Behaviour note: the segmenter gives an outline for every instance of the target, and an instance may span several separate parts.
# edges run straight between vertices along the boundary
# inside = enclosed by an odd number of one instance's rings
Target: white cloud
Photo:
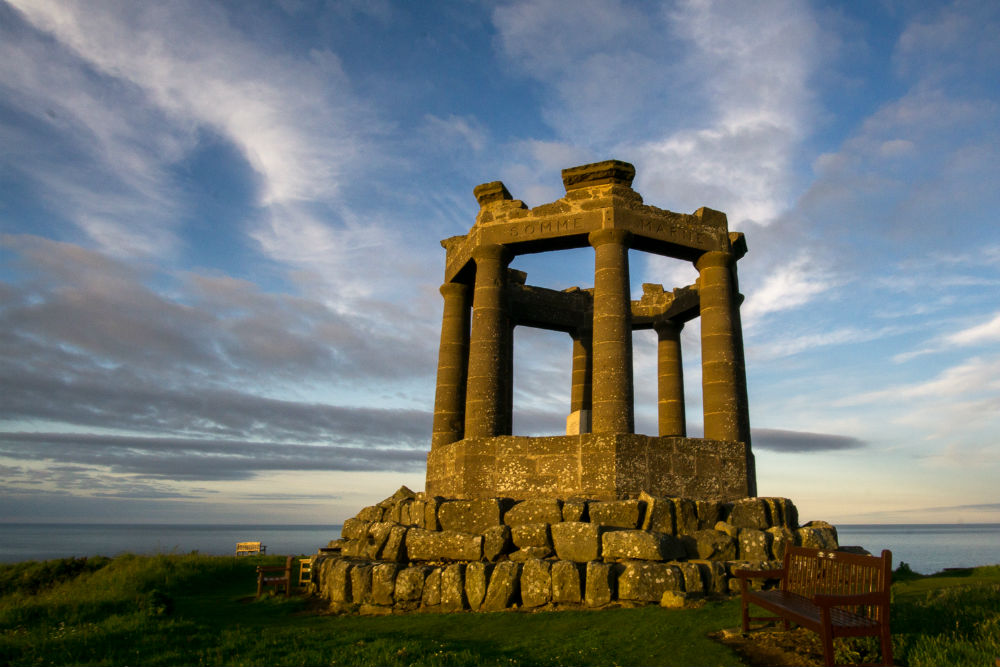
[[[745,326],[752,326],[767,314],[801,307],[832,288],[840,284],[840,279],[809,253],[802,251],[792,261],[769,272],[762,279],[762,283],[753,289],[741,311]]]
[[[945,342],[963,346],[994,342],[1000,342],[1000,312],[992,320],[957,332],[946,337]]]

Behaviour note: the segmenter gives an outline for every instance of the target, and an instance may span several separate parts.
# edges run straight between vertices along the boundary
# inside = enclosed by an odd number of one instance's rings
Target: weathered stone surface
[[[370,560],[377,559],[389,536],[391,530],[396,524],[388,522],[377,522],[369,525],[366,535],[363,538],[364,545],[361,551],[360,557]]]
[[[397,601],[418,601],[422,599],[425,580],[431,571],[431,568],[426,566],[412,566],[403,569],[397,573],[394,592],[394,596]]]
[[[689,593],[697,594],[705,592],[705,584],[699,566],[693,562],[672,562],[671,565],[675,567],[680,571],[683,583],[683,590]]]
[[[605,532],[602,536],[602,556],[605,561],[633,559],[661,561],[681,558],[686,554],[683,546],[678,539],[672,536],[643,530],[620,530]]]
[[[372,603],[366,603],[359,606],[358,610],[358,614],[364,616],[380,616],[392,614],[392,606],[385,606]]]
[[[588,510],[591,523],[598,524],[605,526],[635,529],[641,524],[646,503],[637,499],[630,500],[596,501],[588,503]]]
[[[659,603],[662,608],[675,609],[683,608],[687,603],[689,599],[689,594],[685,592],[670,590],[664,592]]]
[[[555,499],[530,499],[516,503],[504,516],[504,523],[512,527],[527,524],[547,524],[558,523],[562,521],[562,501]],[[532,547],[541,545],[528,545]]]
[[[486,529],[483,534],[483,558],[492,562],[498,560],[501,556],[510,552],[513,548],[513,544],[511,540],[511,528],[505,525],[498,525]]]
[[[416,498],[417,494],[404,485],[399,488],[393,495],[379,503],[381,505],[385,504],[390,505],[396,504],[404,500],[412,500]]]
[[[441,599],[441,592],[442,568],[434,568],[428,573],[424,582],[421,600],[421,608],[439,608]]]
[[[728,575],[724,564],[719,561],[697,560],[687,562],[694,564],[698,567],[707,593],[723,595],[728,593]]]
[[[587,508],[587,501],[574,499],[564,501],[562,508],[562,521],[571,522],[575,522],[586,521],[588,517]]]
[[[806,547],[824,549],[836,549],[838,545],[836,530],[831,525],[824,522],[815,521],[811,521],[796,531],[796,538],[800,545]]]
[[[676,510],[672,499],[656,497],[644,492],[638,498],[646,503],[646,509],[641,527],[644,530],[649,530],[670,535],[676,535]]]
[[[601,536],[605,530],[603,526],[594,523],[574,522],[563,522],[549,526],[556,554],[560,559],[578,562],[586,562],[600,558],[601,554]]]
[[[482,553],[483,536],[451,531],[429,531],[416,528],[412,528],[407,531],[405,538],[406,553],[411,561],[437,561],[441,560],[460,561],[471,561],[480,560]]]
[[[332,564],[322,582],[323,591],[328,599],[335,603],[348,603],[352,602],[351,581],[350,572],[353,567],[353,563],[346,559],[339,559]]]
[[[603,563],[595,560],[587,563],[586,570],[585,603],[590,607],[602,607],[610,603],[614,596],[615,581],[611,564]]]
[[[673,500],[675,507],[675,516],[676,530],[678,535],[687,535],[695,533],[699,530],[699,522],[697,512],[697,505],[694,500],[687,498],[675,498]]]
[[[364,521],[358,518],[350,518],[345,520],[341,529],[341,535],[344,539],[351,540],[361,540],[366,538],[371,522]]]
[[[521,563],[507,561],[496,564],[491,575],[486,595],[481,607],[482,611],[499,611],[510,607],[516,600],[519,589],[519,581],[521,569]]]
[[[395,579],[400,566],[394,563],[380,563],[373,566],[372,576],[371,599],[374,604],[391,606],[394,602]]]
[[[580,564],[569,561],[561,560],[553,563],[551,571],[552,579],[552,600],[557,603],[571,603],[575,604],[581,601],[583,587],[581,580]]]
[[[442,530],[437,516],[438,510],[444,499],[438,496],[428,496],[424,498],[424,509],[425,513],[424,517],[423,528],[436,531]]]
[[[486,594],[488,583],[494,567],[494,565],[480,562],[472,562],[467,565],[465,572],[465,591],[468,604],[473,611],[479,611]]]
[[[689,558],[712,560],[732,560],[737,557],[738,549],[737,541],[727,534],[714,530],[700,530],[682,539]]]
[[[531,559],[524,562],[520,580],[520,593],[523,606],[527,608],[532,608],[542,606],[552,601],[552,579],[551,572],[552,562],[536,559]]]
[[[618,576],[618,598],[622,600],[629,600],[653,602],[659,602],[662,598],[664,592],[669,590],[676,591],[682,590],[682,582],[679,570],[673,566],[666,563],[660,563],[641,561],[632,561],[624,564],[624,568]]]
[[[440,603],[443,611],[459,611],[466,608],[464,575],[467,566],[463,563],[455,563],[444,568],[441,574],[441,588]]]
[[[508,559],[517,562],[523,562],[534,559],[542,559],[550,557],[553,552],[549,547],[532,547],[528,546],[520,549],[509,554]]]
[[[790,499],[779,497],[765,497],[760,499],[768,506],[772,527],[780,526],[793,530],[798,529],[798,512],[796,507]]]
[[[732,510],[727,522],[738,528],[751,528],[761,530],[765,530],[772,525],[768,504],[762,498],[744,498],[734,502]]]
[[[407,520],[405,525],[415,527],[422,528],[426,528],[426,501],[419,498],[413,501],[409,507],[405,517]]]
[[[438,508],[437,517],[442,529],[446,531],[450,531],[481,534],[490,527],[502,524],[503,506],[500,499],[494,498],[487,499],[457,500],[449,500],[442,503]]]
[[[738,557],[745,560],[758,561],[768,560],[770,557],[770,540],[774,540],[772,536],[764,531],[751,528],[747,528],[740,531],[739,540],[739,553]]]
[[[722,516],[722,503],[718,501],[700,500],[696,500],[696,511],[699,525],[699,529],[712,529]]]
[[[406,498],[393,503],[388,512],[388,520],[401,525],[409,525],[410,513],[410,506],[413,504],[414,500],[410,498]]]
[[[770,551],[772,559],[779,560],[783,559],[786,549],[795,544],[795,534],[789,529],[782,526],[775,526],[766,531],[771,537]]]
[[[384,545],[379,553],[378,559],[393,562],[402,563],[408,560],[407,553],[405,547],[405,539],[409,528],[399,525],[393,525],[389,533]]]
[[[540,547],[551,548],[551,541],[548,523],[532,523],[515,525],[511,529],[511,535],[513,543],[519,548],[528,547]]]
[[[363,508],[356,516],[355,519],[359,521],[371,523],[383,521],[384,508],[376,505]],[[347,523],[345,520],[345,527]]]
[[[358,563],[350,570],[351,588],[351,602],[356,604],[371,603],[372,579],[372,575],[374,567],[371,563]]]
[[[719,521],[714,526],[714,530],[724,533],[736,539],[739,537],[740,529],[725,521]]]

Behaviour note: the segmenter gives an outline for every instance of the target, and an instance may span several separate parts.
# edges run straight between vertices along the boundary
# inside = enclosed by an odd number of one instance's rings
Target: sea
[[[87,524],[0,523],[0,563],[73,557],[114,556],[124,553],[147,554],[183,554],[194,552],[211,555],[233,555],[237,542],[260,541],[266,546],[268,554],[295,555],[311,554],[340,536],[341,525]],[[850,524],[837,526],[840,545],[860,546],[877,555],[884,549],[892,550],[894,568],[905,561],[915,573],[931,574],[950,568],[961,568],[1000,563],[1000,524],[907,524],[875,525]]]

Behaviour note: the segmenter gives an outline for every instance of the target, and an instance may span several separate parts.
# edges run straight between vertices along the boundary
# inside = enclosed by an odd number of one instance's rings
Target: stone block
[[[408,561],[405,545],[405,537],[410,528],[400,525],[393,525],[378,556],[380,560],[400,563]]]
[[[407,531],[404,542],[407,555],[411,561],[439,561],[443,560],[458,561],[476,561],[481,559],[483,551],[483,536],[451,531],[429,531],[416,528],[412,528]]]
[[[479,610],[485,597],[489,580],[494,567],[491,563],[473,562],[466,565],[465,576],[465,588],[466,598],[470,608],[474,611]]]
[[[401,567],[395,563],[381,563],[374,566],[372,573],[371,600],[375,605],[391,605],[395,603],[394,596],[396,576]]]
[[[443,531],[450,531],[477,534],[481,534],[490,527],[502,524],[503,512],[503,506],[500,499],[492,498],[488,499],[450,500],[443,502],[438,509],[437,517]]]
[[[562,521],[569,522],[580,522],[588,520],[587,501],[577,499],[565,500],[562,507]]]
[[[364,521],[358,518],[350,518],[345,520],[341,529],[341,537],[348,540],[361,540],[365,539],[368,533],[368,529],[372,522]]]
[[[628,500],[596,501],[588,503],[588,510],[591,523],[605,526],[635,529],[641,525],[645,509],[645,502],[637,499]]]
[[[372,581],[372,575],[374,567],[371,563],[358,563],[350,570],[351,588],[351,600],[354,604],[371,603]]]
[[[583,588],[581,577],[580,565],[575,562],[563,560],[553,562],[551,570],[552,582],[552,602],[577,604],[581,601]]]
[[[547,524],[558,523],[562,521],[562,501],[555,499],[531,499],[518,502],[504,514],[504,523],[512,527],[527,524]]]
[[[550,557],[553,553],[551,548],[547,547],[534,547],[528,546],[515,551],[509,554],[508,559],[517,562],[523,562],[534,559],[544,559]]]
[[[668,535],[676,535],[675,505],[670,498],[655,497],[644,492],[638,498],[646,503],[646,509],[641,528],[645,530],[649,530]]]
[[[654,532],[641,530],[620,530],[605,532],[602,536],[602,556],[605,561],[635,559],[657,561],[671,560],[684,557],[685,551],[683,546],[678,539],[672,536]]]
[[[758,529],[747,528],[740,531],[738,540],[739,544],[739,553],[738,557],[745,560],[760,561],[768,560],[770,557],[770,542],[773,538],[770,534]]]
[[[809,523],[795,531],[796,541],[802,546],[806,547],[830,550],[834,550],[838,547],[837,536],[834,528],[823,522],[814,522]]]
[[[520,591],[522,603],[525,608],[540,607],[552,601],[552,577],[551,573],[552,563],[548,561],[536,559],[529,559],[524,562],[520,580]]]
[[[762,498],[744,498],[734,502],[727,522],[738,528],[751,528],[764,531],[772,525],[768,504]]]
[[[442,568],[432,568],[428,573],[423,585],[423,589],[421,599],[421,608],[434,610],[440,608],[441,592]]]
[[[351,574],[353,567],[353,563],[346,559],[341,559],[333,563],[328,574],[323,580],[323,588],[325,595],[331,602],[340,603],[349,603],[352,601]]]
[[[738,545],[736,540],[731,536],[716,530],[700,530],[690,535],[684,536],[682,540],[687,551],[688,558],[697,559],[726,561],[736,559],[738,551]]]
[[[701,570],[697,564],[693,562],[672,562],[671,565],[675,567],[680,571],[683,583],[683,591],[694,594],[700,594],[705,592],[705,583],[702,577]]]
[[[614,597],[615,589],[615,581],[614,572],[611,564],[604,563],[597,561],[591,561],[586,564],[585,591],[585,601],[588,607],[600,607],[608,605]]]
[[[783,560],[787,547],[795,545],[795,535],[789,528],[781,526],[775,526],[765,531],[771,535],[770,557],[776,560]]]
[[[660,602],[660,607],[671,609],[679,609],[684,607],[687,603],[689,598],[689,594],[685,592],[675,591],[668,591],[663,592]]]
[[[496,564],[491,575],[486,595],[481,607],[482,611],[499,611],[510,607],[517,599],[521,569],[521,564],[509,561],[505,561]]]
[[[632,561],[624,564],[617,581],[618,599],[649,602],[659,602],[666,591],[682,591],[682,580],[679,570],[675,567],[666,563],[661,563],[642,561]]]
[[[728,575],[724,564],[720,561],[698,560],[688,562],[696,565],[699,569],[706,593],[723,595],[728,593]]]
[[[358,614],[362,616],[383,616],[392,614],[392,607],[369,603],[360,605],[358,609]]]
[[[418,566],[406,567],[397,573],[394,592],[394,598],[398,601],[418,601],[422,599],[425,581],[432,569],[427,566]]]
[[[606,529],[598,524],[581,522],[562,522],[551,526],[550,530],[554,548],[559,559],[573,561],[582,563],[601,558],[601,536]]]
[[[363,539],[365,544],[361,550],[360,557],[369,560],[376,560],[385,545],[391,530],[396,524],[389,522],[377,522],[369,525],[367,532]]]
[[[409,525],[410,519],[410,508],[415,500],[408,498],[399,500],[392,505],[389,511],[389,521],[402,525]]]
[[[515,524],[510,530],[512,542],[519,548],[530,547],[541,547],[550,548],[552,546],[549,527],[548,523]]]
[[[765,497],[760,499],[768,506],[770,517],[770,523],[771,527],[783,527],[793,530],[798,529],[798,512],[796,507],[790,499],[779,497]]]
[[[710,529],[714,527],[717,522],[721,520],[722,516],[722,503],[718,501],[700,500],[696,500],[696,512],[698,519],[699,529]]]
[[[383,521],[384,511],[382,507],[376,505],[363,508],[356,516],[356,519],[365,522],[371,523]]]
[[[426,501],[418,498],[411,503],[406,518],[407,520],[405,525],[420,528],[425,528],[426,524]]]
[[[676,517],[675,519],[677,535],[689,535],[694,533],[699,530],[699,521],[697,513],[697,505],[694,500],[687,498],[672,498],[675,508]]]
[[[492,562],[498,560],[502,556],[509,553],[513,550],[513,544],[511,538],[511,530],[509,526],[503,525],[493,526],[485,530],[483,534],[483,558]]]
[[[466,602],[464,576],[466,568],[465,563],[454,563],[444,568],[441,573],[441,586],[440,603],[442,611],[460,611],[466,608]]]
[[[442,530],[437,516],[438,510],[444,499],[438,496],[429,496],[424,500],[425,506],[424,524],[422,527],[428,530],[437,531]]]
[[[725,521],[719,521],[714,526],[714,530],[725,533],[735,539],[739,536],[740,529]]]

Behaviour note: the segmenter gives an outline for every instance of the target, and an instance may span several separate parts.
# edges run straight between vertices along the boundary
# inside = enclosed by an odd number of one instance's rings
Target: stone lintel
[[[643,295],[640,300],[631,302],[632,306],[632,326],[634,330],[654,328],[659,321],[670,320],[681,323],[687,322],[699,315],[699,297],[697,289],[694,285],[676,288],[670,292],[665,291],[661,285],[645,283],[643,287]]]
[[[501,201],[512,201],[513,197],[504,184],[500,181],[494,181],[476,186],[473,191],[476,198],[481,207],[494,202]]]
[[[617,160],[608,160],[564,169],[561,173],[564,186],[567,192],[584,187],[612,184],[630,187],[635,175],[635,167],[629,163]]]

